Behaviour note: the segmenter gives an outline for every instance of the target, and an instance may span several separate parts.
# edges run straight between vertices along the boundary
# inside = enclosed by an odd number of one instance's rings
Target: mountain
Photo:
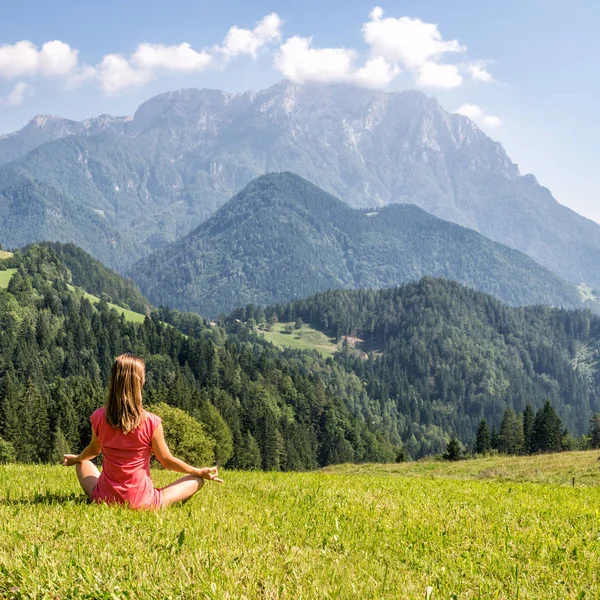
[[[103,115],[81,121],[75,121],[52,115],[44,115],[40,114],[33,117],[20,131],[0,136],[0,165],[21,157],[42,144],[72,135],[88,136],[109,133],[122,134],[126,123],[131,120],[131,117],[115,117],[108,115]]]
[[[370,211],[354,209],[291,172],[265,175],[250,183],[211,218],[185,237],[143,259],[132,268],[131,275],[146,296],[156,305],[163,304],[212,316],[249,303],[265,305],[310,295],[318,291],[335,288],[389,287],[427,275],[449,278],[495,295],[511,304],[549,303],[560,306],[577,306],[581,303],[576,287],[563,281],[522,253],[490,241],[476,232],[439,219],[412,205],[391,205]]]
[[[600,318],[587,311],[569,311],[544,307],[508,307],[493,297],[464,287],[454,282],[428,278],[393,289],[375,290],[335,290],[267,309],[251,307],[239,309],[230,317],[231,323],[253,319],[258,325],[276,316],[281,323],[300,319],[312,327],[339,338],[350,336],[335,360],[364,383],[368,397],[395,428],[413,457],[439,451],[439,431],[456,433],[464,442],[472,441],[482,417],[498,431],[506,408],[522,413],[527,404],[538,410],[549,399],[570,432],[579,435],[588,432],[590,415],[600,410]],[[370,354],[367,358],[353,349],[353,345]]]
[[[122,119],[101,130],[88,126],[83,134],[61,124],[52,135],[69,135],[29,150],[38,138],[36,120],[22,131],[2,139],[2,156],[16,159],[0,168],[0,244],[17,247],[41,239],[73,241],[110,266],[123,271],[141,257],[191,231],[254,178],[264,173],[285,170],[297,173],[356,208],[412,203],[439,217],[476,230],[491,239],[520,250],[569,281],[600,287],[600,226],[559,204],[531,175],[522,176],[500,145],[489,138],[469,118],[445,112],[435,100],[415,91],[387,93],[341,85],[280,83],[264,91],[232,94],[211,90],[181,90],[160,95],[141,105],[130,120]],[[35,212],[35,224],[27,216]],[[91,230],[83,237],[81,227]]]

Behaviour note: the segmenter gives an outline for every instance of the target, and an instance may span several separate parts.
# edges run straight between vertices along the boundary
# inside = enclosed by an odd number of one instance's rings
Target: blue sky
[[[3,0],[0,11],[0,133],[21,128],[34,113],[51,113],[78,119],[103,113],[132,114],[136,107],[154,94],[183,87],[208,87],[236,91],[265,88],[286,76],[298,80],[344,80],[389,90],[417,88],[437,98],[447,110],[464,112],[473,118],[490,136],[502,142],[512,159],[551,189],[558,201],[600,222],[600,204],[595,175],[600,117],[600,80],[599,76],[600,37],[596,33],[600,5],[592,0],[578,0],[569,4],[552,0],[460,0],[378,1],[346,0],[262,1],[146,0],[105,0],[95,3],[70,0],[23,1]]]

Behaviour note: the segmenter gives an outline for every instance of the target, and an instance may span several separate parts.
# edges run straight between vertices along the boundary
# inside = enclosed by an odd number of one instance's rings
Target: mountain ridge
[[[61,202],[82,202],[81,213],[89,215],[103,206],[86,206],[87,193],[110,207],[106,215],[107,238],[117,239],[126,229],[117,216],[122,206],[129,206],[134,226],[126,232],[133,250],[114,248],[111,241],[95,240],[94,254],[110,266],[124,270],[143,255],[188,233],[255,177],[268,172],[291,170],[356,208],[410,202],[437,216],[477,230],[491,239],[522,251],[567,280],[600,287],[600,226],[558,203],[533,177],[521,175],[500,144],[491,139],[466,117],[444,111],[437,101],[419,92],[382,92],[338,84],[307,84],[300,86],[285,81],[263,91],[233,94],[212,90],[181,90],[157,96],[142,104],[133,117],[119,125],[119,132],[88,136],[71,136],[83,147],[88,159],[60,176]],[[46,144],[47,165],[42,170],[31,152],[0,168],[0,225],[4,190],[14,179],[15,173],[54,186],[64,150],[57,140]],[[11,245],[21,245],[35,241],[10,221]],[[84,140],[97,140],[87,146]],[[75,241],[62,237],[56,241]]]
[[[275,304],[328,289],[389,287],[427,275],[449,278],[493,294],[514,305],[551,303],[561,306],[582,306],[577,290],[520,252],[490,241],[473,231],[439,219],[412,205],[391,205],[371,210],[354,209],[295,174],[284,172],[265,175],[253,181],[217,211],[215,215],[183,238],[153,253],[134,265],[130,274],[150,301],[211,316],[247,304]]]

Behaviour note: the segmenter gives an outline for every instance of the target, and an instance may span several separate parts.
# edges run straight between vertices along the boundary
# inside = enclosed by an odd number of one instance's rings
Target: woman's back
[[[106,421],[105,408],[100,408],[91,415],[91,424],[100,444],[104,456],[103,469],[91,499],[98,502],[108,502],[127,503],[136,508],[155,508],[161,506],[161,491],[155,489],[151,479],[149,470],[152,439],[155,429],[161,422],[161,418],[144,410],[144,419],[138,427],[126,435],[117,427],[113,427]]]

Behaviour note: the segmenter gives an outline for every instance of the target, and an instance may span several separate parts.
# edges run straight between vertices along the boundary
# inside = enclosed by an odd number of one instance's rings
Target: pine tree
[[[443,456],[444,460],[451,461],[459,461],[462,457],[462,446],[460,442],[456,437],[452,437],[447,445],[446,452]]]
[[[498,450],[499,443],[498,434],[497,430],[495,426],[493,426],[492,429],[490,436],[490,445],[491,449],[496,450]]]
[[[523,426],[524,442],[525,452],[529,454],[532,450],[533,426],[535,418],[534,412],[532,406],[529,404],[527,404],[523,413]]]
[[[15,448],[12,443],[0,437],[0,464],[6,464],[15,462],[16,458]]]
[[[564,428],[558,415],[548,399],[541,410],[536,414],[533,427],[532,442],[532,452],[559,452],[562,448],[562,440]]]
[[[491,441],[490,434],[487,423],[485,417],[480,423],[477,432],[475,444],[475,452],[482,455],[486,453],[490,450],[491,446]]]
[[[589,428],[590,446],[594,449],[600,448],[600,413],[595,413],[590,420],[590,430]]]
[[[242,439],[242,443],[236,450],[236,464],[239,469],[246,470],[260,470],[262,462],[260,450],[258,444],[255,439],[248,430]]]
[[[62,464],[64,455],[70,453],[68,442],[65,436],[60,428],[57,428],[53,434],[52,447],[49,458],[49,462],[56,464]]]
[[[498,448],[499,452],[507,454],[518,454],[522,453],[524,448],[523,425],[521,419],[517,416],[512,408],[507,408],[504,413],[498,437]]]

